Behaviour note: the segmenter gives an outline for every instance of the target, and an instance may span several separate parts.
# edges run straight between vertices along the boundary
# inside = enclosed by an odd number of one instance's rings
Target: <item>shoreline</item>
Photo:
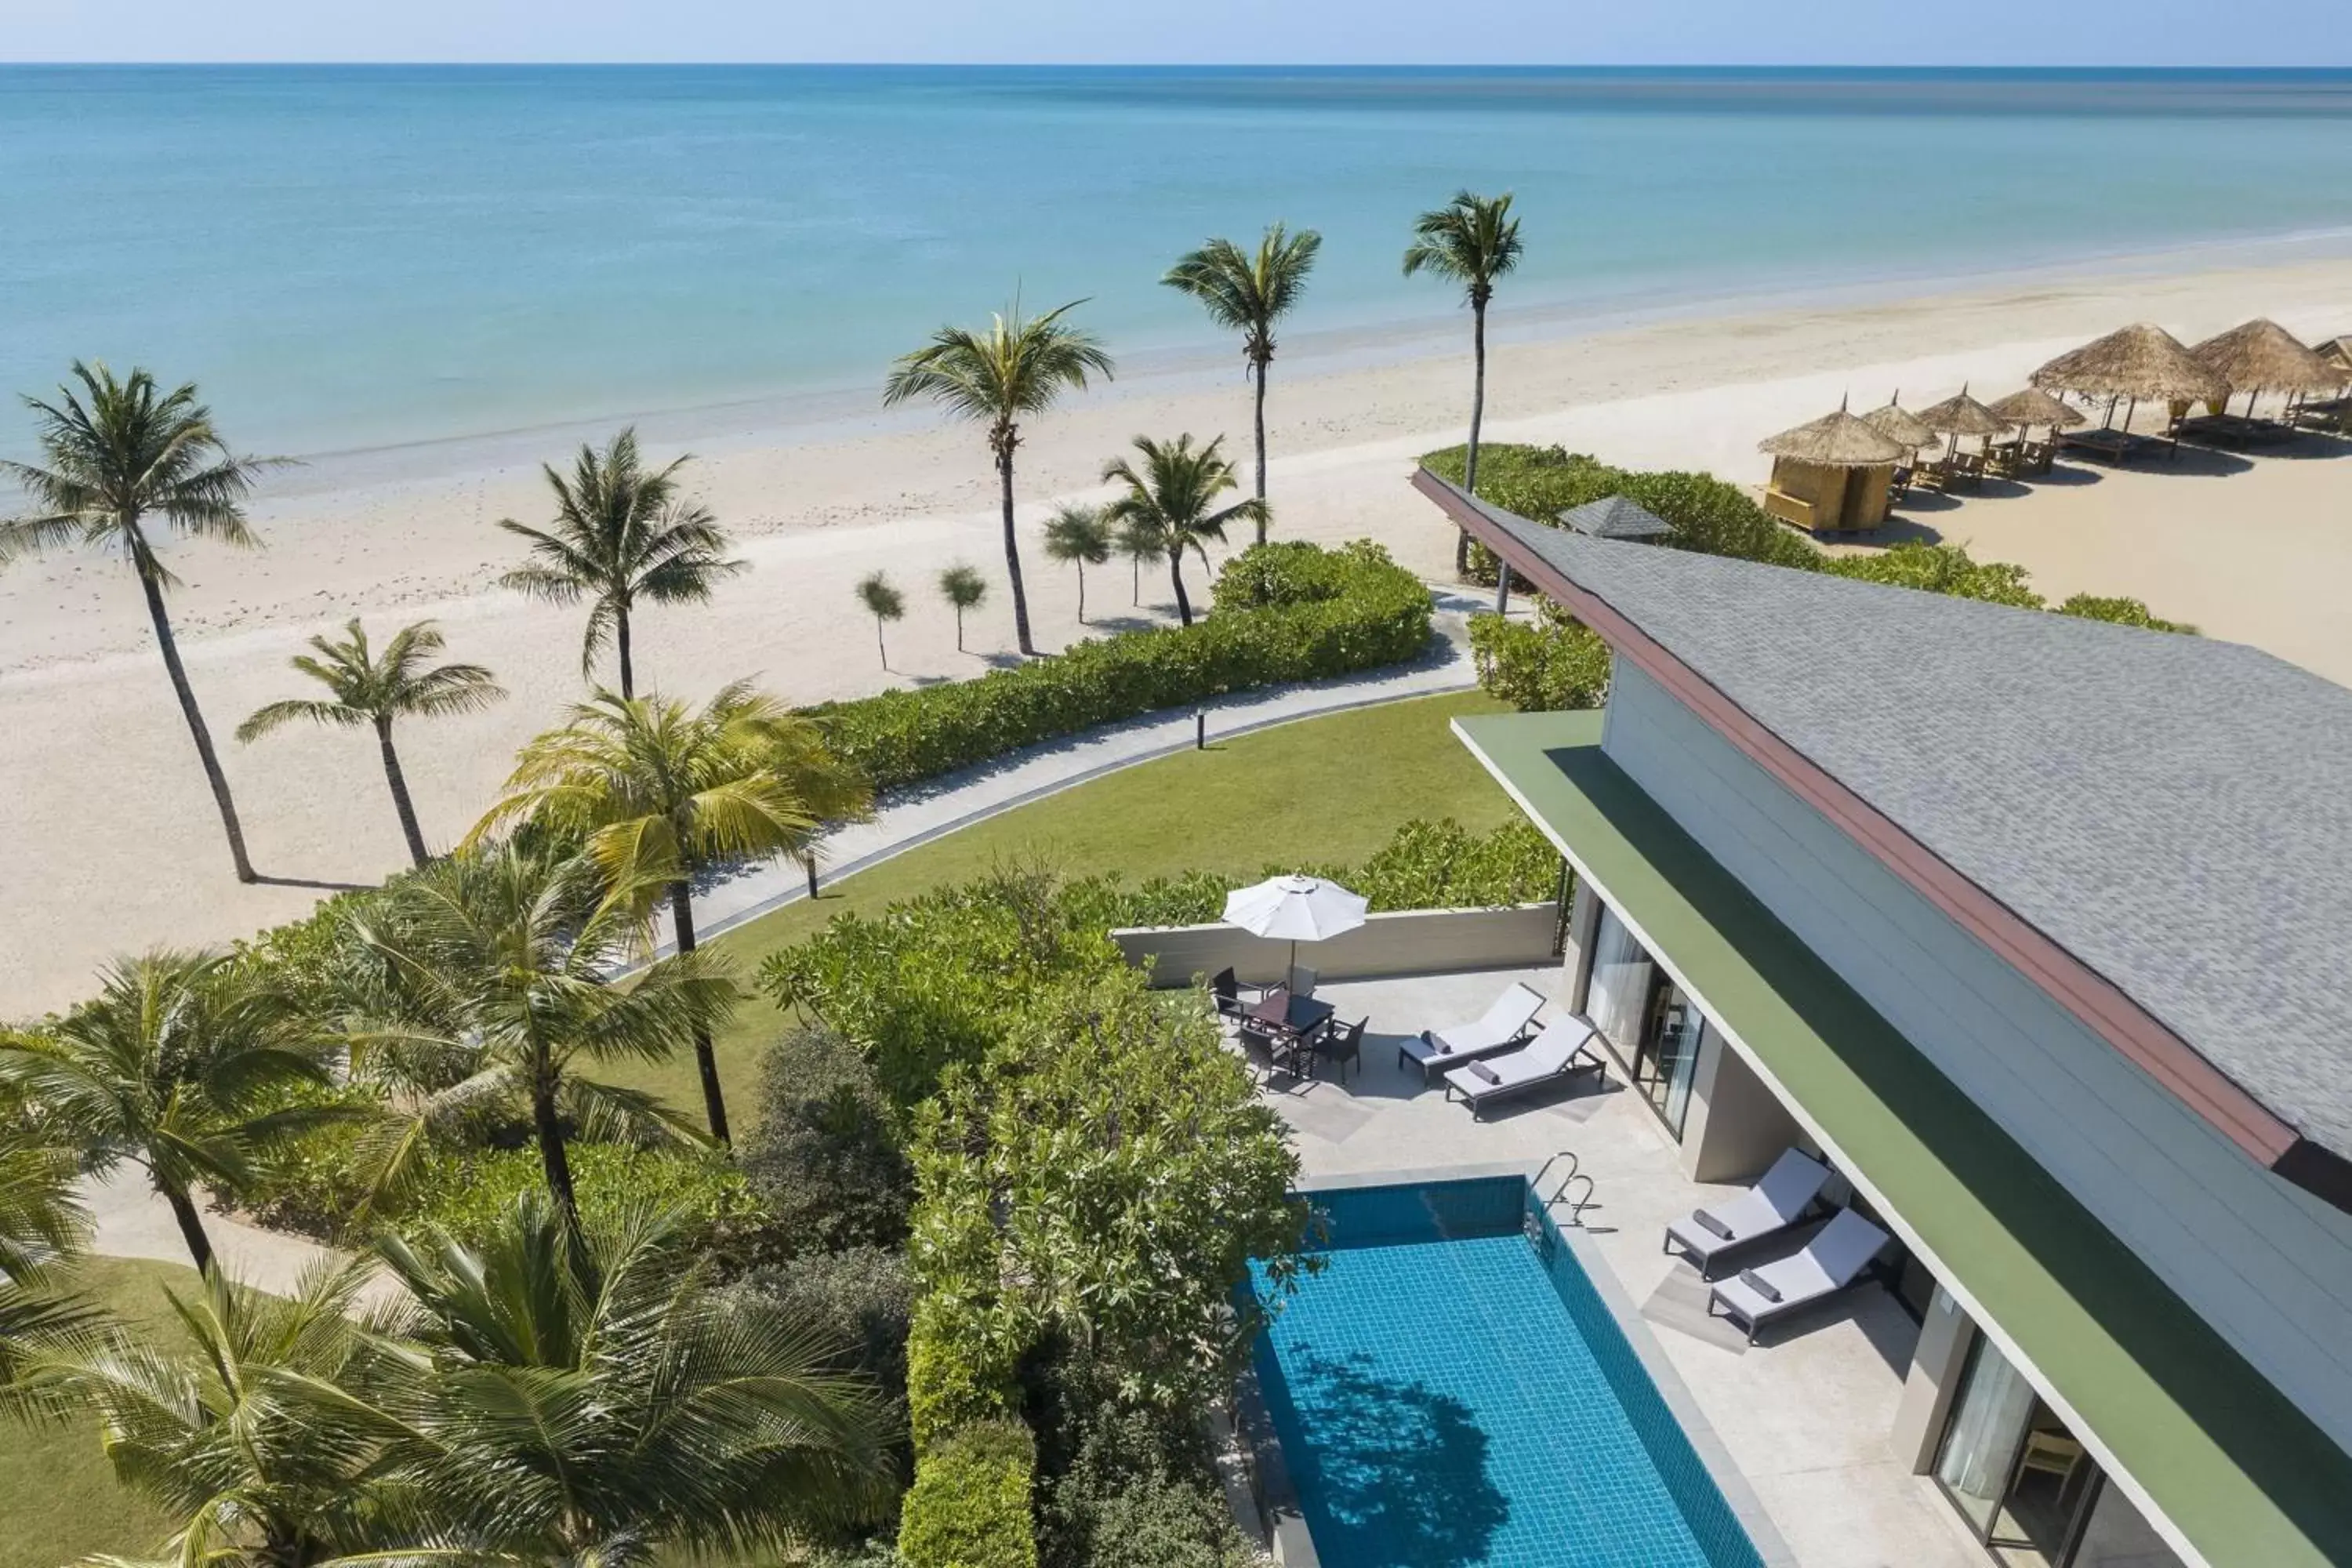
[[[548,503],[534,459],[564,455],[551,441],[490,467],[299,491],[275,483],[252,510],[265,552],[171,543],[173,623],[262,871],[289,882],[247,887],[231,880],[218,824],[132,584],[119,560],[65,550],[0,575],[0,807],[26,887],[68,894],[0,904],[11,968],[0,981],[0,1018],[70,1004],[107,958],[152,946],[222,943],[304,912],[330,884],[371,882],[406,861],[374,747],[345,731],[296,731],[246,747],[227,738],[245,713],[299,689],[285,664],[309,636],[362,615],[379,639],[404,620],[438,617],[452,658],[488,664],[514,696],[488,713],[402,727],[401,756],[429,843],[454,842],[494,793],[518,746],[580,697],[580,611],[530,603],[490,585],[519,554],[495,518],[543,519]],[[2308,338],[2352,330],[2352,258],[2204,272],[2098,276],[1864,304],[1678,319],[1569,339],[1497,342],[1491,355],[1486,434],[1493,442],[1559,443],[1630,468],[1698,468],[1744,484],[1765,478],[1757,440],[1851,400],[1867,408],[1898,387],[1914,408],[1969,385],[1996,397],[2053,354],[2134,320],[2155,319],[2192,340],[2265,313]],[[751,567],[704,606],[648,610],[636,637],[642,686],[693,698],[746,676],[797,704],[982,673],[1012,658],[993,474],[978,431],[877,411],[801,444],[753,426],[698,441],[686,491],[713,507]],[[2070,466],[2048,481],[1958,498],[1923,497],[1905,512],[1913,533],[2024,565],[2053,602],[2078,590],[2141,597],[2156,611],[2352,684],[2352,606],[2332,587],[2352,574],[2352,441],[2314,455],[2190,458],[2119,470]],[[1461,439],[1470,381],[1465,330],[1453,353],[1316,375],[1278,359],[1268,401],[1274,536],[1327,543],[1369,536],[1427,580],[1449,576],[1453,531],[1405,484],[1420,452]],[[1030,609],[1041,647],[1173,618],[1164,570],[1134,587],[1124,563],[1088,570],[1081,626],[1073,573],[1045,559],[1037,534],[1055,500],[1100,494],[1099,468],[1134,433],[1223,432],[1246,474],[1248,393],[1234,366],[1203,390],[1138,377],[1026,426],[1017,477]],[[992,588],[961,652],[931,574],[958,561],[979,566]],[[878,567],[908,592],[908,618],[890,628],[887,672],[851,587]],[[647,431],[648,458],[665,461],[678,447]]]

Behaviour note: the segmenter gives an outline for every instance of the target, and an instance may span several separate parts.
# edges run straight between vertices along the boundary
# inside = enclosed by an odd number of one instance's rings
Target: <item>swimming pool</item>
[[[1323,1272],[1308,1278],[1258,1340],[1257,1380],[1322,1568],[1757,1568],[1760,1554],[1573,1252],[1517,1176],[1308,1193],[1328,1221],[1328,1249]]]

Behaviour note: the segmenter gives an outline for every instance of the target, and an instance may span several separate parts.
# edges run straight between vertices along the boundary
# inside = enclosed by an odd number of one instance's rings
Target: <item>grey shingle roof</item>
[[[2352,1155],[2352,692],[2255,648],[1671,550],[1591,540],[1485,510],[1791,745],[1972,881],[2122,990],[2307,1140]]]
[[[1559,523],[1587,536],[1612,539],[1642,539],[1660,537],[1672,532],[1670,524],[1622,495],[1614,495],[1557,513]]]

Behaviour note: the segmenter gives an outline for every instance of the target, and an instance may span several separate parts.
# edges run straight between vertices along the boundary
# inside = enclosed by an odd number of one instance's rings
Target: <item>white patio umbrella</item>
[[[1335,883],[1300,875],[1286,875],[1228,893],[1223,915],[1225,921],[1260,936],[1290,941],[1290,963],[1285,976],[1296,968],[1296,946],[1300,942],[1320,942],[1365,924],[1369,900]]]

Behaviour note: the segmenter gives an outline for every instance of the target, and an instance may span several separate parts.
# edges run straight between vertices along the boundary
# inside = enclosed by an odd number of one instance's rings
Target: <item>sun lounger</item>
[[[1458,1092],[1470,1106],[1475,1120],[1482,1120],[1486,1106],[1503,1098],[1587,1071],[1606,1075],[1602,1059],[1590,1048],[1595,1028],[1590,1021],[1575,1015],[1555,1019],[1525,1047],[1445,1072],[1446,1098],[1450,1101]]]
[[[1705,1206],[1666,1226],[1664,1249],[1670,1251],[1679,1247],[1698,1268],[1703,1279],[1712,1278],[1710,1264],[1719,1255],[1739,1246],[1781,1232],[1799,1222],[1818,1198],[1831,1173],[1822,1163],[1793,1148],[1784,1152],[1771,1168],[1748,1190]]]
[[[1506,989],[1482,1017],[1473,1022],[1427,1031],[1400,1044],[1400,1068],[1410,1062],[1420,1068],[1425,1081],[1433,1068],[1447,1068],[1512,1047],[1524,1040],[1547,998],[1523,983],[1516,983]]]
[[[1797,1254],[1722,1280],[1713,1285],[1707,1310],[1711,1317],[1719,1305],[1727,1315],[1745,1329],[1751,1345],[1765,1324],[1803,1306],[1831,1296],[1851,1285],[1889,1241],[1886,1233],[1851,1209],[1843,1209]]]

